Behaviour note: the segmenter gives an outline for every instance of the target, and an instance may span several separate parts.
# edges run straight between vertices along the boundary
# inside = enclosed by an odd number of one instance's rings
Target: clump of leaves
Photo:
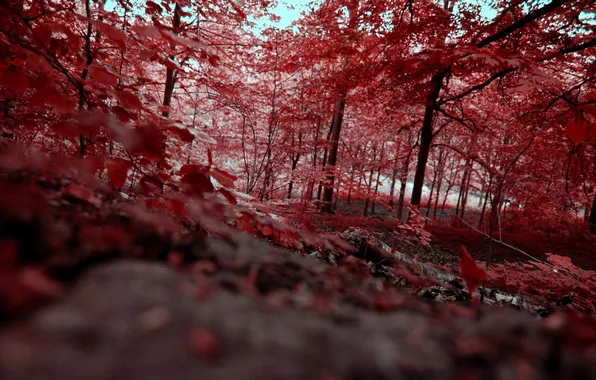
[[[416,206],[411,207],[408,207],[410,216],[408,222],[405,224],[400,224],[397,228],[399,229],[395,233],[398,239],[414,245],[418,243],[428,248],[430,247],[431,237],[431,233],[425,229],[425,218],[421,216]]]

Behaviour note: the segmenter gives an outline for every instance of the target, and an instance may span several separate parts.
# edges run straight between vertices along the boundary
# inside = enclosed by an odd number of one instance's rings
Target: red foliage
[[[469,254],[464,246],[460,246],[460,267],[461,275],[465,281],[467,286],[468,292],[471,295],[482,283],[486,276],[486,270],[479,267],[473,258]]]

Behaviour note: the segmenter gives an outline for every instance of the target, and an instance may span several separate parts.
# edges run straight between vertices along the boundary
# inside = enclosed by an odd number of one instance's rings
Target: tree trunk
[[[461,181],[461,183],[459,189],[458,198],[455,211],[455,215],[459,215],[460,211],[460,207],[462,203],[463,199],[463,195],[465,190],[465,186],[467,179],[467,161],[466,163]]]
[[[322,171],[324,172],[327,165],[329,149],[328,147],[325,147],[323,156],[322,161]],[[334,126],[335,120],[335,115],[332,119],[327,136],[326,140],[329,144],[330,141]],[[323,181],[319,179],[319,184],[317,194],[317,200],[321,200],[322,193],[323,187]]]
[[[371,213],[374,214],[375,214],[375,209],[376,201],[378,194],[378,189],[380,180],[381,168],[379,167],[377,172],[377,176],[376,180],[374,193],[373,195]]]
[[[375,214],[375,206],[378,193],[378,188],[380,180],[380,177],[382,169],[380,165],[377,168],[377,176],[375,186],[375,188],[372,201],[372,208],[371,210],[372,214]],[[384,158],[384,144],[382,144],[379,160],[379,163],[382,163]]]
[[[389,198],[389,202],[388,203],[390,207],[393,207],[394,203],[394,192],[397,179],[398,169],[399,153],[401,146],[401,140],[395,152],[394,164],[392,170],[392,176],[390,190]]]
[[[403,166],[402,171],[400,178],[400,193],[398,201],[398,206],[397,215],[399,220],[402,220],[403,211],[405,198],[405,194],[408,174],[409,167],[412,150],[410,152],[406,158]]]
[[[442,186],[444,173],[445,169],[445,165],[447,160],[448,154],[448,152],[446,152],[442,162],[441,163],[439,173],[439,180],[437,185],[437,189],[435,197],[434,207],[433,214],[433,219],[437,220],[437,211],[440,195],[441,188]]]
[[[420,134],[420,138],[419,151],[411,199],[411,205],[419,207],[423,188],[426,168],[431,145],[433,138],[433,121],[436,104],[438,98],[442,87],[443,81],[448,72],[448,69],[442,69],[431,78],[430,85],[429,93],[428,93],[423,122]]]
[[[336,192],[335,200],[333,204],[333,210],[335,210],[337,209],[338,201],[340,197],[341,178],[341,175],[338,175],[337,180],[337,184],[335,194]]]
[[[485,194],[484,201],[482,207],[480,218],[478,226],[480,229],[482,226],[488,200],[491,192],[492,180],[493,180],[492,176],[493,175],[489,176],[489,180],[488,183],[485,188]]]
[[[590,229],[591,234],[596,234],[596,191],[595,194],[592,204],[588,220],[588,224]]]
[[[162,116],[169,119],[169,107],[170,107],[174,89],[176,80],[175,72],[173,68],[167,68],[166,73],[166,80],[164,92],[164,96],[163,105],[165,109],[162,112]],[[181,20],[180,11],[180,7],[178,3],[176,3],[172,25],[172,30],[176,35],[179,31]],[[170,57],[172,60],[176,57],[172,56]],[[172,44],[172,47],[176,46]]]
[[[354,179],[356,166],[353,162],[352,165],[349,184],[347,203],[349,206],[351,202],[351,196],[352,190],[354,183]],[[356,153],[354,159],[358,159],[358,154],[360,149],[360,145],[358,145],[356,151]]]
[[[469,191],[471,179],[472,172],[470,169],[467,174],[467,178],[465,186],[465,190],[463,195],[461,208],[460,213],[460,219],[464,219],[465,208],[466,208]]]
[[[370,202],[370,193],[372,185],[372,181],[374,173],[374,169],[371,169],[370,171],[368,184],[367,187],[367,194],[365,202],[363,215],[366,216],[368,215],[368,209]]]
[[[429,196],[427,204],[427,209],[425,215],[428,218],[430,216],[430,213],[432,205],[432,199],[434,194],[434,190],[437,179],[438,173],[438,168],[435,168],[434,174],[433,175],[433,179],[431,184]],[[424,222],[426,226],[428,219]]]
[[[332,201],[335,176],[334,172],[337,161],[337,156],[339,143],[339,139],[342,125],[346,101],[346,92],[342,92],[336,104],[331,131],[331,146],[329,150],[328,166],[332,168],[327,170],[326,186],[323,192],[322,203],[323,201],[322,211],[329,213],[332,211]]]
[[[287,198],[291,200],[294,181],[293,183],[293,173],[296,169],[301,155],[299,151],[298,151],[295,156],[292,153],[291,159],[292,163],[291,170],[291,176],[292,176],[288,186],[288,193]],[[301,147],[302,139],[302,133],[300,132],[298,136],[298,149],[302,148]],[[292,134],[292,147],[295,148],[294,143],[294,134]]]

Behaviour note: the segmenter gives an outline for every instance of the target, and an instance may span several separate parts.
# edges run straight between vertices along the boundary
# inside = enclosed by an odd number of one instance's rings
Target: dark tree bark
[[[419,151],[411,199],[411,205],[419,207],[423,188],[427,162],[433,138],[433,120],[439,94],[443,84],[443,80],[450,69],[446,68],[441,70],[433,76],[430,82],[429,88],[422,127],[420,131],[420,138]]]
[[[326,186],[323,192],[322,203],[323,201],[322,211],[328,213],[332,212],[332,202],[334,187],[335,176],[333,171],[337,162],[337,156],[339,143],[339,139],[342,125],[346,101],[346,93],[343,92],[336,104],[331,131],[331,136],[328,160],[328,167],[332,168],[327,170]]]
[[[595,192],[593,201],[592,202],[591,208],[588,220],[589,227],[592,234],[596,234],[596,192]]]
[[[407,181],[409,168],[413,147],[411,147],[406,159],[402,168],[400,179],[400,193],[398,201],[398,206],[397,213],[398,219],[402,220],[401,219],[403,215],[404,204],[405,198],[405,194]]]
[[[328,159],[329,147],[325,147],[321,165],[322,169],[323,173],[324,172],[327,165]],[[332,135],[335,119],[335,115],[332,119],[327,136],[326,140],[329,144],[331,137],[331,133]],[[321,200],[322,193],[323,187],[323,181],[320,180],[319,183],[317,194],[317,200]]]
[[[437,212],[440,196],[440,194],[444,178],[443,179],[444,175],[446,162],[448,158],[448,152],[445,152],[445,154],[441,163],[440,167],[439,176],[439,180],[437,185],[437,189],[435,197],[433,215],[433,219],[437,220]]]
[[[293,173],[296,169],[301,155],[299,150],[296,154],[292,153],[291,160],[291,167],[292,175],[294,174]],[[293,178],[292,178],[289,183],[288,188],[288,193],[287,198],[290,199],[292,198],[293,185],[294,183]],[[300,132],[298,136],[298,149],[300,149],[302,144],[302,133]],[[294,134],[292,134],[292,147],[295,148],[294,138]]]
[[[469,193],[472,171],[470,168],[467,173],[467,179],[465,184],[465,188],[462,200],[462,203],[460,213],[460,219],[464,219],[465,208],[466,208]]]
[[[379,166],[377,168],[377,174],[374,193],[373,196],[371,211],[372,214],[375,214],[376,209],[375,208],[376,201],[378,194],[378,190],[382,168],[383,167]],[[379,157],[379,162],[382,162],[384,158],[384,143],[381,148],[380,159]]]
[[[370,193],[372,185],[372,181],[374,173],[374,168],[371,168],[369,175],[369,180],[367,186],[367,194],[364,207],[363,215],[366,216],[368,215],[368,210],[370,202]]]
[[[356,164],[354,163],[353,162],[350,177],[349,187],[348,192],[347,200],[347,204],[350,205],[351,201],[352,187],[353,189]],[[358,145],[356,151],[356,153],[354,159],[357,159],[360,148],[360,145]]]
[[[389,201],[388,203],[390,207],[393,207],[394,203],[394,197],[395,187],[397,179],[398,171],[399,156],[399,152],[401,147],[401,140],[395,152],[394,165],[393,163],[392,173],[391,184],[390,188]]]
[[[434,193],[435,186],[437,181],[438,171],[438,167],[436,167],[434,172],[433,177],[432,183],[431,183],[429,196],[427,204],[427,209],[425,215],[427,219],[430,215],[432,204],[432,200]],[[440,164],[440,160],[439,159],[439,163],[437,166],[441,165]],[[425,226],[427,223],[428,219],[425,222]]]
[[[164,96],[163,105],[165,108],[162,114],[165,118],[169,118],[169,107],[170,107],[176,80],[175,70],[172,68],[167,68],[166,73],[166,80],[164,92]],[[178,3],[176,3],[172,25],[172,29],[174,33],[179,33],[180,23],[181,25],[180,7]],[[171,57],[169,58],[173,59],[176,57]]]

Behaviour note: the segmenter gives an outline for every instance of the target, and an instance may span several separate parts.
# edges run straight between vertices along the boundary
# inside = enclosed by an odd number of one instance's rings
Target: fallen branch
[[[371,254],[376,254],[374,258],[372,257],[377,264],[384,261],[393,262],[400,262],[405,263],[419,270],[422,275],[440,280],[447,283],[456,279],[457,276],[442,270],[438,269],[412,258],[408,255],[393,249],[388,245],[379,239],[371,236],[366,236],[355,230],[349,230],[342,233],[342,238],[353,242],[358,246],[364,243]]]

